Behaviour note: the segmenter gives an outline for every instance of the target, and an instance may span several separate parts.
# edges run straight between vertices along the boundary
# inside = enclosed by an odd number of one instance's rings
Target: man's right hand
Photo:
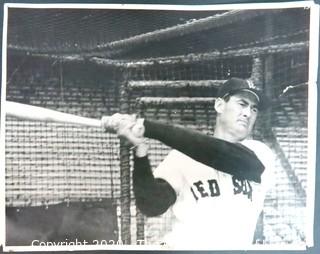
[[[119,125],[122,120],[129,122],[135,123],[136,121],[136,116],[134,115],[124,114],[116,113],[111,116],[103,116],[101,119],[101,125],[103,129],[107,132],[111,132],[116,133],[118,132]]]
[[[101,121],[103,126],[104,130],[113,132],[117,133],[118,137],[125,138],[135,149],[136,156],[140,157],[147,156],[148,146],[145,142],[144,134],[145,128],[144,129],[143,119],[137,119],[135,115],[123,114],[117,113],[110,116],[102,117]]]

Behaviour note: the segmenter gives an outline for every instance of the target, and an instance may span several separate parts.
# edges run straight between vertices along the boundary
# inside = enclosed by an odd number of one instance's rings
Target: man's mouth
[[[246,127],[248,126],[248,121],[246,120],[239,120],[237,121],[241,124],[239,125],[242,125]]]

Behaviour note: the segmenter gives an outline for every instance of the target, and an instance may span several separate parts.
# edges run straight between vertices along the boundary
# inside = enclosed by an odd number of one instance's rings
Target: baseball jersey
[[[271,183],[271,173],[273,169],[274,157],[272,152],[266,145],[259,141],[251,140],[246,140],[241,143],[256,153],[257,156],[264,165],[265,170],[261,178],[261,184],[246,180],[240,180],[229,174],[214,169],[196,161],[180,152],[173,149],[154,171],[154,176],[165,179],[174,189],[177,195],[177,199],[175,203],[171,208],[174,216],[174,221],[172,227],[172,231],[165,236],[163,240],[170,248],[177,249],[211,249],[228,248],[231,246],[234,248],[243,248],[252,244],[256,223],[263,206],[266,189]]]

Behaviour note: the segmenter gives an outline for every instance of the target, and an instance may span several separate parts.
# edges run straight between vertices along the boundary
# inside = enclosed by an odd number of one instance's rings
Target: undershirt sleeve
[[[177,198],[175,191],[169,183],[165,180],[161,178],[155,178],[152,172],[149,160],[147,156],[139,158],[135,156],[134,159],[133,182],[133,189],[135,196],[137,206],[141,212],[147,216],[157,216],[166,212],[169,207],[174,204]]]
[[[175,125],[171,125],[160,121],[151,121],[146,119],[144,120],[145,132],[144,136],[150,138],[158,140],[174,149],[175,149],[181,152],[195,160],[208,166],[233,175],[240,179],[245,179],[261,183],[261,175],[264,170],[264,166],[257,157],[254,152],[238,143],[234,144],[199,132]]]

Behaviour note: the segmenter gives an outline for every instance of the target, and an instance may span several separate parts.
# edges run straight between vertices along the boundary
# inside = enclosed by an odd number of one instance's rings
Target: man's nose
[[[251,110],[252,109],[248,106],[244,108],[243,109],[243,115],[247,117],[250,117],[252,113]]]

